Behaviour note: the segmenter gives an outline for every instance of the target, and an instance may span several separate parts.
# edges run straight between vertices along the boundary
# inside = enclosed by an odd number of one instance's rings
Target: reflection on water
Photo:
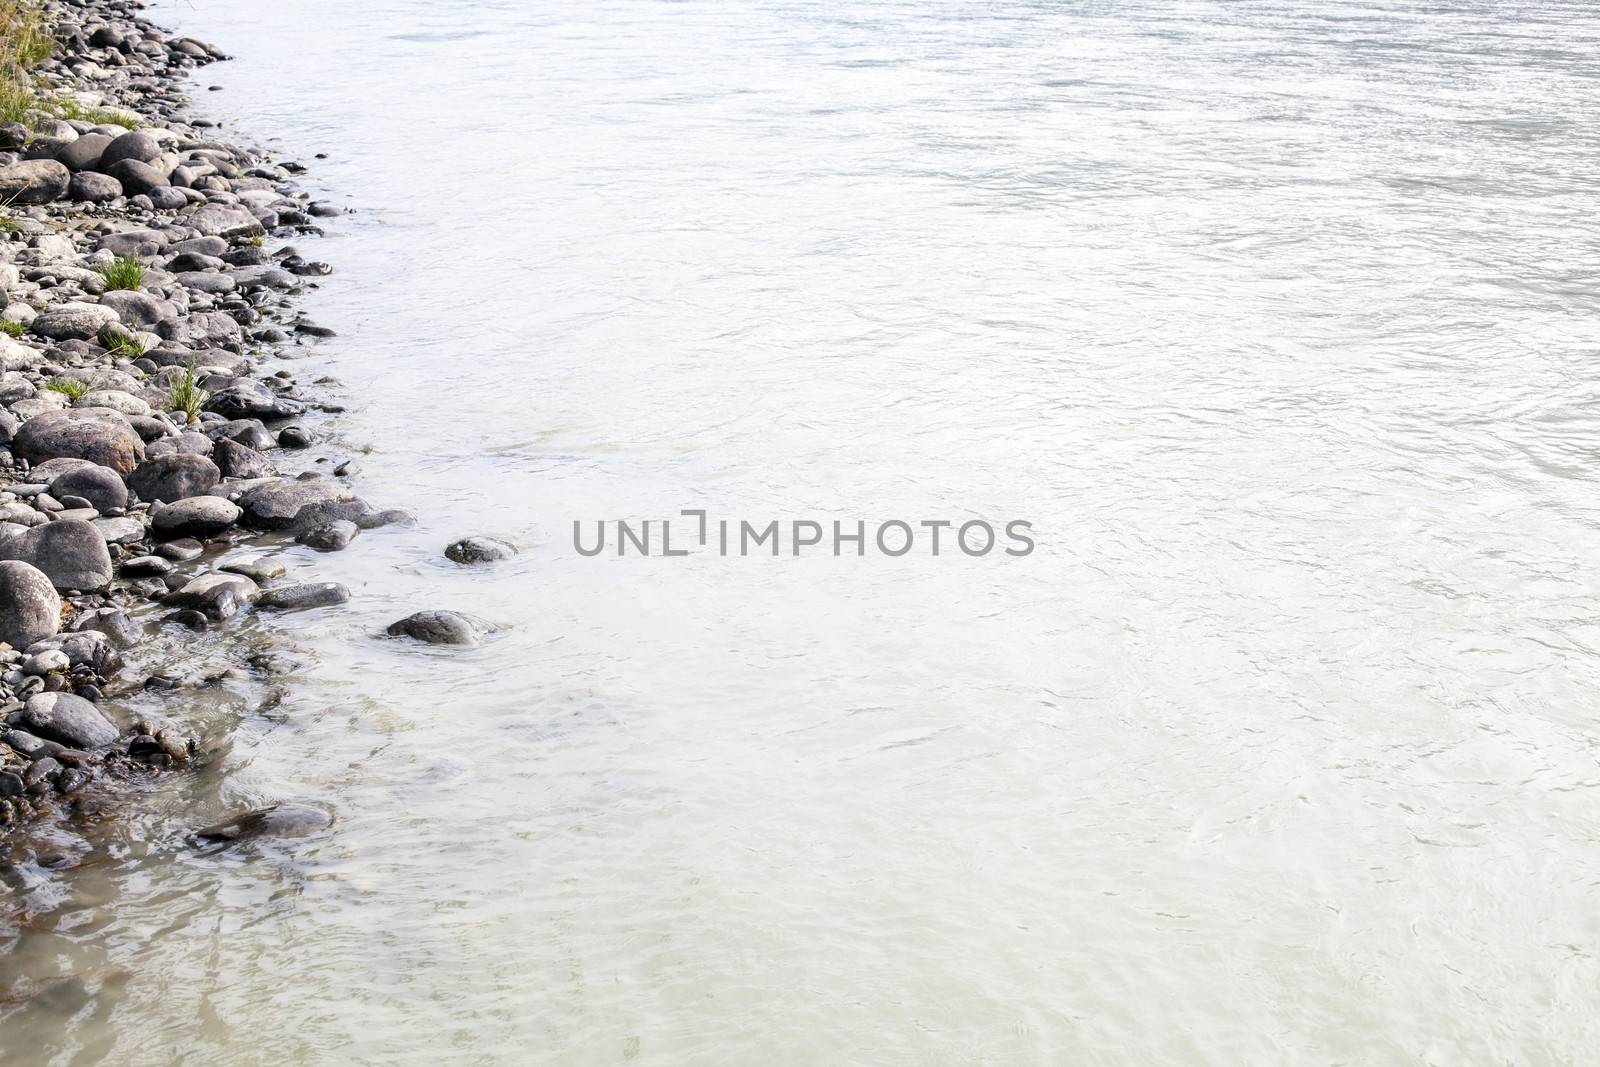
[[[335,422],[373,503],[416,510],[419,527],[370,531],[338,557],[287,548],[293,576],[350,583],[350,609],[299,617],[293,636],[315,655],[266,709],[238,682],[231,743],[202,774],[154,787],[143,814],[56,844],[93,860],[64,874],[37,869],[9,966],[35,996],[0,1008],[6,1050],[54,1063],[1121,1063],[1578,1063],[1597,1034],[1596,591],[1600,398],[1595,369],[1599,16],[1590,5],[1254,2],[930,4],[225,4],[195,0],[159,13],[239,54],[205,103],[294,156],[330,153],[314,178],[358,208],[317,251],[338,267],[309,308],[340,337],[318,349],[351,410]],[[571,521],[664,516],[700,506],[732,519],[1031,519],[1040,547],[1030,558],[593,558],[572,550]],[[338,819],[325,835],[201,855],[186,834],[229,811],[275,799],[326,806]],[[420,649],[378,637],[393,619],[428,606],[468,611],[504,628],[478,649]],[[514,562],[463,570],[440,551],[466,533],[517,542]]]

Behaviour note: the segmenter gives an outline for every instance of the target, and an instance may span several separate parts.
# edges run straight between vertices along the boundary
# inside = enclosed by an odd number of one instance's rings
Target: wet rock
[[[16,648],[25,648],[37,641],[54,635],[59,630],[61,615],[61,599],[47,576],[30,564],[18,561],[0,562],[0,640]]]
[[[223,476],[238,479],[253,479],[273,476],[278,472],[268,459],[254,449],[228,438],[222,438],[215,443],[213,458]]]
[[[0,560],[16,560],[31,565],[44,573],[58,591],[92,591],[103,589],[111,580],[113,569],[106,542],[90,523],[75,519],[63,519],[32,528],[26,532],[0,542]]]
[[[469,615],[447,610],[426,610],[413,614],[390,625],[386,632],[391,636],[405,636],[430,644],[463,645],[475,645],[481,633],[487,629],[487,625]]]
[[[141,627],[125,611],[115,608],[101,608],[81,613],[73,622],[72,627],[74,632],[92,631],[102,633],[118,648],[128,648],[138,643],[142,635]]]
[[[335,520],[314,526],[298,535],[296,539],[299,543],[321,551],[337,551],[347,547],[358,534],[358,528],[355,522],[347,520]]]
[[[102,677],[111,677],[122,667],[122,659],[116,647],[107,635],[98,630],[87,629],[75,632],[65,633],[37,642],[28,648],[29,655],[55,650],[66,656],[69,664],[74,667],[86,664]]]
[[[260,556],[248,556],[229,560],[221,564],[219,569],[225,572],[239,574],[249,578],[253,581],[260,583],[282,576],[286,571],[286,567],[280,562],[271,558]]]
[[[252,600],[258,595],[258,588],[254,582],[240,575],[214,572],[196,577],[167,599],[167,603],[179,607],[199,610],[208,618],[215,620],[228,618],[237,612],[241,604]]]
[[[506,542],[486,537],[467,537],[450,544],[445,550],[445,554],[448,559],[459,564],[474,564],[498,561],[513,557],[516,553],[515,548]]]
[[[332,503],[352,502],[356,499],[350,491],[337,483],[321,479],[309,479],[266,483],[247,490],[239,499],[247,524],[265,530],[285,530],[307,525],[301,521],[302,513]]]
[[[184,537],[157,546],[155,552],[164,558],[179,562],[190,560],[198,557],[204,552],[204,546],[198,541],[190,537]]]
[[[258,597],[255,603],[258,610],[292,611],[336,605],[348,601],[351,595],[348,588],[338,583],[324,582],[300,584],[267,590]]]
[[[30,697],[17,717],[17,725],[27,732],[41,738],[76,748],[91,750],[106,748],[115,743],[119,732],[116,727],[95,705],[80,697],[65,693],[42,693]]]
[[[223,532],[239,521],[243,514],[240,507],[221,497],[198,495],[168,504],[155,513],[151,525],[156,535],[163,538],[213,537]]]
[[[66,192],[71,177],[69,169],[58,161],[40,159],[24,161],[0,168],[0,202],[10,206],[21,206],[45,204],[62,197]]]
[[[284,448],[301,449],[309,447],[314,441],[312,434],[303,427],[295,425],[282,428],[278,433],[279,444]]]
[[[303,405],[291,399],[280,397],[264,384],[253,379],[239,378],[214,393],[206,402],[206,410],[213,411],[230,419],[245,418],[275,419],[289,417],[301,413]]]
[[[412,526],[416,524],[416,519],[413,514],[402,509],[393,508],[369,512],[354,519],[361,530],[369,530],[391,525]]]
[[[130,558],[119,565],[119,573],[126,577],[157,577],[169,573],[173,566],[171,562],[158,556],[147,555]]]
[[[12,451],[18,456],[36,464],[56,458],[75,458],[113,469],[121,474],[130,474],[144,457],[144,443],[125,416],[111,410],[90,408],[48,412],[34,416],[21,426],[12,443]]]
[[[268,837],[298,837],[328,828],[332,823],[332,817],[321,809],[299,804],[281,803],[238,815],[196,831],[196,837],[203,841],[218,842],[233,842]]]
[[[180,452],[146,459],[128,478],[128,486],[142,499],[148,501],[174,502],[203,495],[216,486],[222,476],[218,468],[208,457],[191,453]]]

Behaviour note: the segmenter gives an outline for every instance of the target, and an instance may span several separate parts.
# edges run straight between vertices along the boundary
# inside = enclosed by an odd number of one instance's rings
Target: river
[[[302,249],[337,269],[305,307],[340,336],[306,351],[350,410],[323,425],[359,463],[364,498],[415,512],[418,525],[370,531],[338,556],[283,549],[296,578],[349,583],[349,607],[253,624],[300,642],[307,662],[278,694],[241,681],[212,712],[223,753],[203,774],[165,781],[131,821],[61,846],[95,861],[38,877],[7,965],[70,991],[11,1008],[0,1027],[51,1064],[684,1064],[1549,1065],[1584,1062],[1600,1044],[1600,529],[1600,12],[1591,3],[1249,2],[510,2],[162,2],[156,16],[237,56],[197,74],[196,97],[230,134],[308,162],[317,194],[355,209]],[[582,555],[572,523],[673,518],[689,508],[735,522],[1030,522],[1028,555],[865,551]],[[185,834],[228,812],[279,798],[324,805],[338,818],[326,835],[204,853]],[[394,618],[432,606],[470,611],[500,628],[476,649],[433,649],[378,637]],[[440,551],[467,533],[514,541],[516,560],[462,569]]]

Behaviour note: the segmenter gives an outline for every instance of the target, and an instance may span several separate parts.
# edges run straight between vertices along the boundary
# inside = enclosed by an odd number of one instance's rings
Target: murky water
[[[317,350],[352,408],[330,428],[364,456],[363,495],[419,514],[418,528],[375,531],[335,558],[288,549],[295,575],[349,582],[352,609],[298,617],[292,633],[316,659],[280,697],[230,682],[205,713],[234,739],[210,772],[157,788],[137,821],[104,829],[90,866],[38,880],[6,966],[46,995],[2,1009],[8,1063],[761,1064],[1571,1064],[1600,1045],[1600,623],[1600,181],[1600,14],[1588,3],[482,3],[192,0],[157,12],[240,56],[200,74],[214,114],[317,164],[317,185],[358,207],[315,252],[339,268],[308,308],[342,336]],[[582,558],[571,546],[572,520],[669,517],[688,507],[736,520],[1030,519],[1040,547],[1030,556]],[[340,820],[325,836],[200,856],[185,831],[235,808],[278,798],[328,805]],[[420,607],[458,607],[505,627],[479,650],[429,651],[376,639],[386,623]],[[469,532],[506,536],[524,549],[512,564],[467,571],[441,559],[443,544]]]

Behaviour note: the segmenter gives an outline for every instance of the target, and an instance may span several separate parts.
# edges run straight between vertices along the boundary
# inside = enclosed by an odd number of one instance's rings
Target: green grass
[[[43,108],[60,119],[84,121],[96,125],[114,124],[131,130],[139,127],[142,123],[138,116],[118,109],[87,106],[72,98],[57,98],[46,103]]]
[[[25,324],[18,322],[6,321],[0,320],[0,332],[8,336],[15,338],[20,337],[25,333],[27,328]]]
[[[72,400],[76,400],[89,392],[90,388],[87,383],[74,379],[54,378],[44,384],[44,389],[62,394]]]
[[[28,110],[36,105],[36,97],[31,68],[50,55],[54,46],[41,6],[34,0],[0,0],[0,123],[23,122]]]
[[[137,359],[144,355],[147,350],[144,344],[124,329],[113,326],[103,331],[98,339],[109,355],[130,360]]]
[[[131,255],[121,257],[109,263],[102,264],[93,268],[106,279],[108,290],[138,290],[142,285],[146,269],[137,258]]]
[[[209,396],[206,390],[200,388],[196,382],[194,362],[191,360],[185,369],[183,375],[171,388],[168,407],[169,411],[181,411],[186,415],[188,424],[198,421],[202,406]]]

